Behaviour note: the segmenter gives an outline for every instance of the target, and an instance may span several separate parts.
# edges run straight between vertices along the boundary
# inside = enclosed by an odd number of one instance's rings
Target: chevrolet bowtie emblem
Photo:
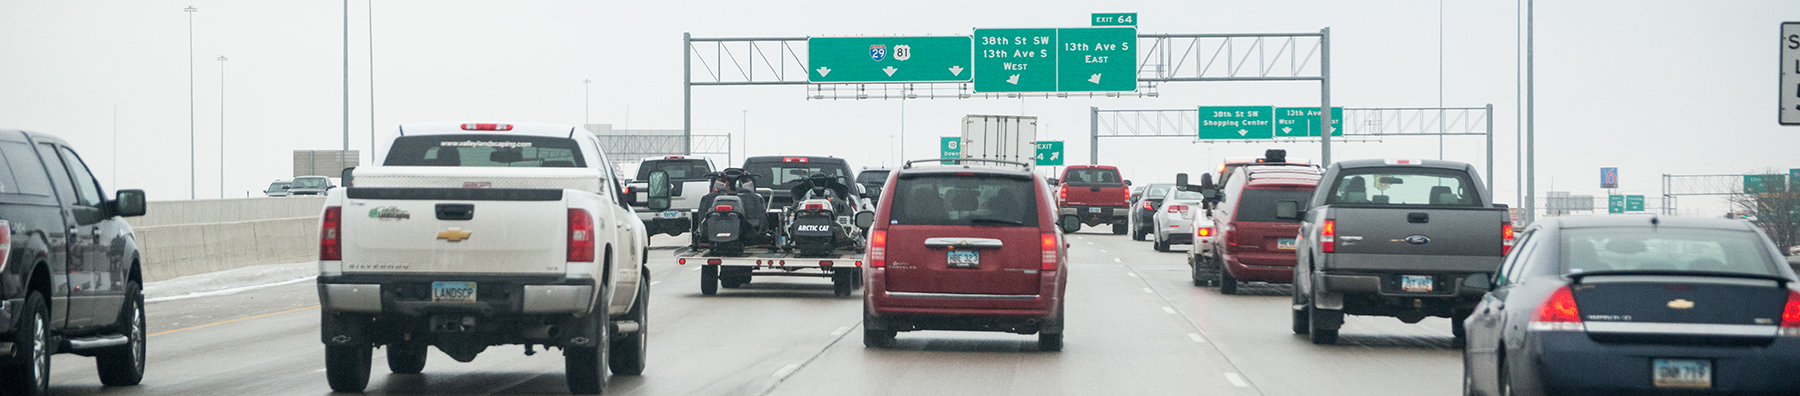
[[[450,228],[437,234],[437,239],[444,239],[450,242],[458,242],[470,238],[471,232],[467,231],[463,231],[459,228]]]
[[[1695,303],[1691,301],[1683,299],[1677,299],[1669,302],[1667,304],[1668,307],[1674,309],[1689,309],[1695,306]]]

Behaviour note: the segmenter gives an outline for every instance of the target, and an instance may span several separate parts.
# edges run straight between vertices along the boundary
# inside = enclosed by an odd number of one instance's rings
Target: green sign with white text
[[[941,137],[940,142],[940,159],[949,159],[962,158],[962,137]],[[940,162],[946,165],[954,164],[953,162],[945,161]]]
[[[1273,137],[1272,119],[1274,110],[1273,106],[1200,106],[1197,119],[1198,139],[1204,140],[1245,139],[1269,139]]]
[[[1322,135],[1318,126],[1320,122],[1320,107],[1281,107],[1275,109],[1274,137],[1317,137]],[[1333,130],[1333,136],[1342,136],[1343,107],[1333,107],[1331,111]]]
[[[1059,166],[1064,165],[1063,150],[1063,141],[1041,141],[1036,143],[1036,152],[1035,165],[1042,166]]]
[[[975,75],[973,80],[975,92],[1053,92],[1057,90],[1056,29],[1047,28],[1029,29],[978,29],[974,30],[973,42]]]
[[[1058,92],[1086,92],[1105,91],[1112,92],[1135,91],[1137,86],[1136,59],[1136,29],[1132,27],[1095,27],[1091,28],[1067,28],[1057,29],[1058,50],[1057,60]]]
[[[1626,209],[1626,197],[1622,195],[1608,195],[1608,214],[1617,214],[1624,213]]]
[[[816,37],[808,39],[809,81],[815,83],[883,83],[906,82],[969,82],[972,75],[972,44],[969,36],[896,36],[891,37]]]
[[[1099,27],[1104,26],[1137,26],[1137,13],[1093,13],[1091,16],[1091,26]]]
[[[1625,198],[1625,203],[1624,210],[1630,212],[1640,212],[1645,211],[1645,197],[1642,195],[1627,195]]]

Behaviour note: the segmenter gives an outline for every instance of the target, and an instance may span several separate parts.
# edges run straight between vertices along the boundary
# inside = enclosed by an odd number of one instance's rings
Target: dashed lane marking
[[[653,281],[649,284],[654,285],[661,283],[663,281]]]
[[[1200,334],[1196,333],[1187,333],[1188,337],[1195,342],[1200,343],[1204,343],[1206,342]]]
[[[697,267],[699,266],[692,268],[692,271],[698,271],[702,269],[702,267]]]
[[[1162,307],[1162,308],[1166,313],[1173,314],[1177,313],[1177,311],[1171,307]]]
[[[1146,293],[1154,293],[1153,289],[1149,288],[1143,288],[1142,290]]]
[[[1128,275],[1132,277],[1138,277],[1139,275],[1133,272],[1127,272]]]
[[[774,372],[772,376],[778,379],[783,379],[798,370],[801,366],[800,364],[789,364],[784,366],[780,369]]]
[[[1122,260],[1119,258],[1115,258],[1117,257],[1113,258],[1115,262],[1122,263]]]
[[[1240,375],[1236,373],[1229,373],[1223,373],[1227,380],[1237,387],[1248,387],[1249,385]]]
[[[849,331],[853,327],[849,326],[844,326],[836,329],[829,334],[832,336],[838,336],[843,334]]]
[[[212,323],[171,330],[149,334],[148,337],[152,337],[167,334],[207,327],[235,322],[265,317],[294,312],[312,309],[321,307],[318,305],[281,311],[228,320]]]

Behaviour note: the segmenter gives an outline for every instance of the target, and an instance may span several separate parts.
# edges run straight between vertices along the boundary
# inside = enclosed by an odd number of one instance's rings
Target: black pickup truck
[[[54,136],[14,130],[0,130],[0,237],[0,388],[10,395],[46,395],[52,354],[65,353],[96,357],[100,381],[107,386],[137,385],[142,379],[145,363],[146,339],[140,256],[132,229],[121,217],[141,216],[146,209],[142,190],[119,190],[115,200],[107,200],[103,189],[74,150]]]

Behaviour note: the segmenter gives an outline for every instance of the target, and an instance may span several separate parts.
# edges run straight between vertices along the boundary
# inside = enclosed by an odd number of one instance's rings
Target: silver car
[[[285,197],[290,196],[290,181],[278,180],[271,183],[265,191],[265,195],[268,197]]]
[[[1155,250],[1170,253],[1170,244],[1193,244],[1194,218],[1202,209],[1203,196],[1197,192],[1183,191],[1171,188],[1164,193],[1161,206],[1150,217]]]

